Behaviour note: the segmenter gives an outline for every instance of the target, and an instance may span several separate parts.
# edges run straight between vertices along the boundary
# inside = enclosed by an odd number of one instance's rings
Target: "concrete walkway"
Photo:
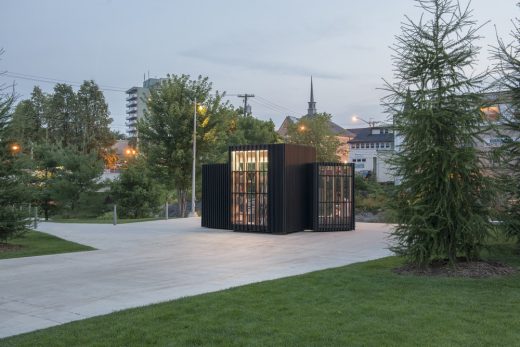
[[[201,228],[198,218],[117,225],[41,223],[39,230],[73,241],[95,247],[96,251],[0,260],[0,338],[133,307],[219,290],[250,283],[294,275],[382,257],[391,255],[387,249],[386,234],[390,229],[389,225],[357,223],[357,231],[325,233],[303,232],[285,235],[250,234]]]

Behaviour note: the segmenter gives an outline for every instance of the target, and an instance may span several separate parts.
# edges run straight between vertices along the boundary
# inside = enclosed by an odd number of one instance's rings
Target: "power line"
[[[21,73],[10,71],[5,71],[0,76],[5,78],[6,77],[53,84],[60,83],[65,83],[73,86],[80,87],[82,83],[75,81],[66,80],[44,76]],[[261,96],[257,96],[256,99],[251,99],[264,107],[265,107],[273,111],[284,113],[290,112],[296,115],[298,112],[284,106],[282,106]],[[231,97],[235,96],[244,99],[244,114],[250,112],[250,107],[248,103],[249,98],[255,97],[255,94],[229,94],[225,93],[224,97]],[[126,93],[127,88],[124,88],[106,85],[102,85],[98,84],[99,90],[115,92]]]
[[[271,102],[265,101],[263,101],[268,99],[262,98],[257,99],[259,100],[254,100],[254,101],[263,106],[269,109],[282,114],[289,115],[294,114],[292,115],[296,115],[299,113],[298,112],[276,104]]]
[[[295,114],[297,114],[299,113],[295,111],[286,107],[279,105],[261,96],[258,96],[258,98],[274,106],[285,110]]]
[[[2,76],[19,79],[34,81],[38,82],[55,84],[58,83],[65,83],[70,85],[80,87],[82,83],[77,82],[46,77],[17,73],[7,71],[0,76]],[[101,85],[98,85],[101,90],[106,91],[121,92],[125,93],[126,89]]]
[[[10,71],[6,71],[6,73],[13,74],[30,78],[36,78],[48,80],[52,80],[57,82],[70,83],[79,84],[79,82],[78,82],[63,80],[58,79],[49,77],[34,75],[21,73]],[[126,89],[124,88],[106,85],[99,85],[105,88],[117,90],[121,90],[125,91]]]
[[[259,100],[252,100],[259,105],[260,105],[272,111],[279,113],[286,113],[286,111],[279,108],[274,107],[269,104],[263,102]]]

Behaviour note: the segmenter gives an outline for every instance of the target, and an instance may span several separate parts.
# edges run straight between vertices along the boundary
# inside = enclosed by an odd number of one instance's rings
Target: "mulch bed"
[[[395,273],[403,275],[430,276],[462,277],[467,278],[485,278],[511,275],[517,273],[518,270],[508,265],[502,263],[489,261],[459,261],[452,265],[446,260],[441,260],[433,262],[429,267],[419,268],[413,265],[408,264],[393,270]]]
[[[17,251],[23,249],[21,248],[25,248],[21,245],[18,245],[14,244],[4,243],[0,242],[0,253],[11,252]]]

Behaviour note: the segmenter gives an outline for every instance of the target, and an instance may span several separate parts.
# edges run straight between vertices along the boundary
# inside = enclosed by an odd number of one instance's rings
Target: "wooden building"
[[[229,163],[203,165],[202,176],[202,226],[212,228],[281,234],[306,230],[325,231],[354,230],[354,169],[352,164],[328,163],[316,163],[316,152],[313,147],[290,144],[269,144],[267,145],[255,145],[233,146],[229,148]]]

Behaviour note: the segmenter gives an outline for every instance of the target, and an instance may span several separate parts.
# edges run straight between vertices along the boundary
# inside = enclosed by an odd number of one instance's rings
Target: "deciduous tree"
[[[197,136],[197,166],[201,161],[205,161],[209,154],[213,152],[225,135],[219,125],[224,117],[229,114],[227,105],[222,102],[222,95],[218,93],[214,96],[210,95],[212,86],[208,79],[200,76],[197,80],[192,80],[186,75],[177,76],[173,75],[151,90],[147,107],[148,111],[143,119],[138,122],[140,149],[145,154],[150,166],[169,190],[176,190],[179,207],[182,216],[186,216],[187,206],[187,195],[191,186],[192,165],[193,123],[195,101],[202,107],[198,109],[196,118]]]
[[[102,92],[94,81],[90,80],[83,83],[77,93],[77,104],[78,108],[77,113],[77,144],[83,153],[100,153],[101,149],[107,148],[114,144],[115,138],[109,127],[113,120],[109,116],[108,105],[105,100],[104,96]]]
[[[331,115],[326,113],[319,113],[314,115],[302,117],[298,122],[290,124],[287,130],[287,142],[290,143],[300,144],[313,146],[316,148],[317,158],[318,161],[329,162],[337,162],[339,159],[337,153],[340,143],[330,128]]]

